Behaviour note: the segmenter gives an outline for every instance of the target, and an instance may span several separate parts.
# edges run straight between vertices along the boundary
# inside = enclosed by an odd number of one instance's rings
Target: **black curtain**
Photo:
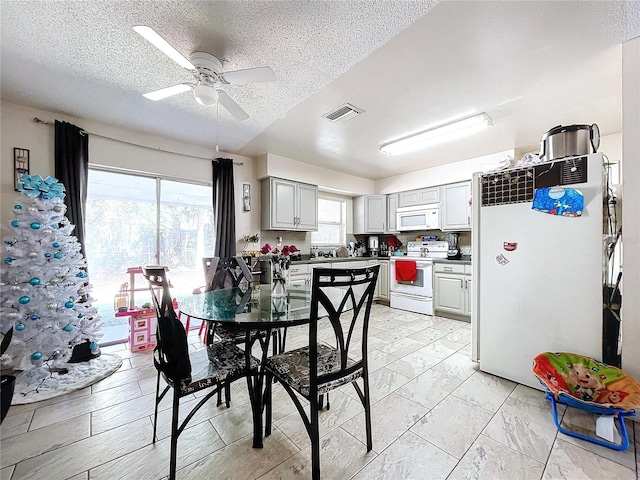
[[[63,201],[67,207],[66,216],[75,227],[74,234],[77,238],[81,246],[81,252],[86,258],[85,245],[85,212],[87,196],[88,170],[88,135],[80,128],[69,123],[55,120],[55,177],[66,187],[66,195]]]
[[[214,256],[219,257],[231,257],[236,255],[236,240],[235,217],[233,162],[231,159],[218,158],[212,162],[213,170],[213,210],[215,225],[215,233],[216,237],[215,241]]]

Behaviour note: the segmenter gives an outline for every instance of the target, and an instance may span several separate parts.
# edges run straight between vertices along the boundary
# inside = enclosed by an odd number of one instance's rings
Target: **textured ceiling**
[[[275,83],[224,87],[228,94],[251,116],[240,123],[220,108],[219,149],[251,156],[269,152],[364,177],[379,178],[431,166],[538,143],[542,133],[557,124],[598,123],[604,134],[620,132],[621,86],[621,42],[640,36],[640,2],[592,1],[549,2],[545,1],[442,1],[230,1],[1,1],[1,97],[13,102],[156,134],[212,148],[216,143],[215,108],[201,107],[188,92],[156,103],[143,98],[142,93],[190,80],[189,75],[131,30],[134,25],[150,25],[185,56],[202,49],[222,59],[225,71],[269,65],[278,79]],[[467,139],[402,156],[388,157],[378,152],[378,146],[398,136],[478,111],[486,111],[494,119],[494,127]],[[364,110],[362,115],[341,125],[332,124],[320,116],[347,101]]]
[[[215,145],[216,110],[198,105],[189,92],[156,103],[143,98],[142,93],[191,80],[191,76],[135,33],[132,26],[149,25],[186,57],[193,51],[205,51],[222,59],[225,71],[267,65],[272,68],[277,78],[275,83],[225,87],[226,91],[251,117],[239,123],[220,107],[219,143],[223,151],[234,152],[269,125],[359,61],[429,10],[437,2],[411,1],[364,2],[360,1],[306,1],[284,2],[248,1],[57,1],[3,1],[1,21],[2,97],[15,102],[168,136],[210,147]]]

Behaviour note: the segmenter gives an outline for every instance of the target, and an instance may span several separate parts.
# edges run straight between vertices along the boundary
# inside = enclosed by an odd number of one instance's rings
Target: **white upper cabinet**
[[[432,188],[427,188],[402,192],[399,192],[398,207],[406,207],[436,203],[440,202],[439,187],[430,187]]]
[[[298,202],[298,213],[297,230],[306,231],[316,231],[318,228],[318,215],[317,211],[318,207],[318,191],[316,186],[304,184],[297,184]]]
[[[387,211],[387,195],[369,195],[354,198],[353,203],[353,215],[354,213],[353,224],[354,234],[386,233]]]
[[[271,177],[261,181],[262,227],[265,230],[279,230],[312,231],[317,230],[317,186],[299,183]]]
[[[441,231],[458,231],[471,230],[471,182],[462,182],[459,183],[441,186]]]
[[[386,232],[397,232],[397,218],[398,198],[398,194],[388,194],[387,197],[387,219]]]

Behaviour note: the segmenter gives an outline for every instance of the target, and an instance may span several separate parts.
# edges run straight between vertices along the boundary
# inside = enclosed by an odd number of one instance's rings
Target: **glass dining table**
[[[187,297],[179,305],[180,312],[187,316],[209,322],[219,322],[229,328],[238,329],[245,332],[246,338],[244,346],[247,369],[247,383],[252,408],[254,433],[253,448],[263,448],[263,429],[262,414],[264,406],[264,366],[273,332],[277,329],[310,323],[311,313],[311,287],[306,285],[302,286],[289,287],[284,296],[275,296],[270,285],[249,284],[238,288],[219,289]],[[261,366],[257,373],[251,375],[249,369],[252,349],[256,341],[260,342],[262,351]],[[284,341],[280,342],[279,348],[284,348]],[[266,333],[258,336],[257,331]]]

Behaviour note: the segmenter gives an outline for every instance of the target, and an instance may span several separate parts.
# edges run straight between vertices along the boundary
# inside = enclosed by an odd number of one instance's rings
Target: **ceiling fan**
[[[267,66],[241,70],[222,72],[222,62],[214,56],[205,52],[193,52],[188,59],[179,52],[150,27],[146,26],[134,26],[134,30],[153,45],[168,56],[175,62],[193,75],[194,79],[193,83],[183,83],[143,94],[146,98],[157,101],[192,89],[197,102],[205,106],[213,106],[218,103],[228,110],[231,115],[239,121],[249,118],[247,113],[221,88],[225,85],[234,84],[238,85],[242,84],[264,82],[272,82],[276,80],[275,76],[271,68]]]

